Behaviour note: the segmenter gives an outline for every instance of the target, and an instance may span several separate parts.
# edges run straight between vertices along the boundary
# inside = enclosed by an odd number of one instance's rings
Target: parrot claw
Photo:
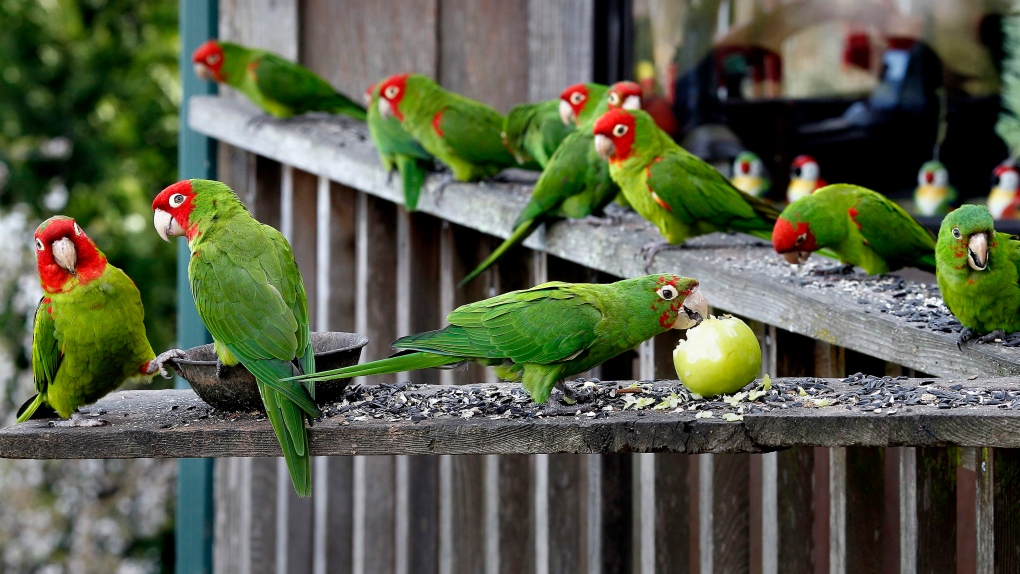
[[[446,187],[453,182],[454,176],[452,172],[445,172],[440,175],[439,182],[434,189],[434,193],[437,199],[441,196]]]
[[[176,372],[177,368],[173,361],[180,359],[187,359],[187,354],[182,349],[171,349],[159,355],[150,362],[146,370],[146,374],[154,374],[158,372],[162,378],[169,379],[173,377],[166,367],[167,362]]]
[[[1006,333],[1000,329],[995,330],[976,339],[980,343],[991,343],[1003,341],[1007,340],[1008,337]]]
[[[623,218],[619,215],[606,214],[602,216],[589,215],[584,218],[585,222],[595,226],[615,226],[619,225],[623,222]]]
[[[962,345],[978,336],[975,332],[964,326],[956,342],[957,349],[962,351]]]
[[[674,245],[664,241],[653,241],[642,246],[639,252],[645,259],[644,271],[648,273],[654,258],[660,251],[674,249],[682,249],[684,244]]]

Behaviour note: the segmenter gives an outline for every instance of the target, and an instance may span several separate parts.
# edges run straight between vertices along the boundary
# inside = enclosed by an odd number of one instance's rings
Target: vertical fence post
[[[203,42],[216,35],[218,23],[217,0],[194,0],[180,3],[179,22],[181,45],[179,68],[181,76],[182,98],[179,114],[178,178],[211,178],[215,172],[215,147],[210,139],[190,130],[187,126],[189,98],[194,95],[214,93],[216,84],[202,81],[191,73],[190,53]],[[175,543],[175,569],[178,574],[212,573],[214,507],[213,502],[213,459],[183,459],[178,462],[178,474]],[[206,343],[209,339],[192,300],[187,275],[188,249],[184,239],[178,239],[177,318],[177,346],[185,348]],[[175,383],[176,388],[187,388],[187,382],[178,377]]]

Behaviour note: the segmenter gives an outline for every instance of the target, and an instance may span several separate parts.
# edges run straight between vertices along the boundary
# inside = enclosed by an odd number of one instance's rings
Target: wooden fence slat
[[[994,485],[994,568],[996,573],[1020,572],[1020,449],[994,449],[992,456],[994,467],[992,474],[992,481]]]
[[[272,51],[290,60],[298,60],[298,0],[220,0],[219,5],[219,38],[225,40]]]
[[[528,101],[539,101],[557,98],[565,86],[591,81],[593,72],[594,26],[594,4],[585,0],[529,0],[527,4],[528,72]]]
[[[685,574],[691,571],[690,542],[692,524],[691,499],[688,475],[693,457],[686,455],[661,453],[655,455],[655,493],[654,572]]]
[[[812,572],[814,564],[814,557],[816,553],[815,538],[809,535],[812,531],[816,515],[814,511],[815,501],[813,485],[815,449],[808,447],[800,447],[776,452],[778,548],[777,557],[778,572]]]
[[[844,573],[879,573],[882,568],[882,539],[892,531],[884,528],[885,507],[882,503],[885,494],[884,467],[885,449],[870,447],[850,447],[845,449],[845,522]]]
[[[712,497],[710,501],[712,517],[712,572],[729,574],[749,571],[749,539],[750,531],[748,507],[749,503],[749,466],[750,460],[748,455],[711,455],[712,475]]]
[[[353,457],[320,457],[317,461],[326,465],[325,480],[316,483],[316,496],[324,499],[324,531],[321,535],[324,539],[324,563],[316,563],[315,574],[347,574],[353,571],[353,551],[354,525],[353,518],[354,496]],[[317,530],[316,535],[321,536]],[[317,522],[316,529],[320,526]]]
[[[354,504],[353,573],[358,574],[387,574],[395,572],[395,554],[393,540],[395,533],[395,477],[396,457],[390,456],[354,457]]]
[[[498,536],[499,559],[496,570],[497,574],[527,574],[535,571],[535,508],[532,502],[535,496],[533,480],[534,466],[534,456],[522,455],[504,455],[498,457],[499,473],[498,503],[499,511]]]
[[[916,561],[918,572],[956,571],[956,528],[957,524],[956,509],[957,494],[956,481],[956,468],[958,455],[955,448],[916,448],[917,480],[916,500],[917,520],[917,554]]]

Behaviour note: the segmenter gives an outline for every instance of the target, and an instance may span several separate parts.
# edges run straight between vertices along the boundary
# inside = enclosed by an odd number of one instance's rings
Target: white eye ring
[[[76,222],[73,224],[75,233],[79,236],[83,235],[83,232],[79,225]]]
[[[628,130],[628,126],[624,124],[617,124],[613,129],[613,135],[617,137],[621,137],[626,134]]]
[[[218,54],[213,53],[208,56],[206,61],[211,65],[215,65],[219,62],[220,58],[219,54]]]
[[[584,101],[585,95],[579,92],[574,92],[570,97],[570,102],[575,105],[577,105]]]
[[[385,89],[384,95],[388,99],[392,99],[397,96],[399,92],[399,88],[395,86],[390,86]]]
[[[678,291],[675,286],[671,285],[666,285],[659,288],[656,292],[661,298],[668,301],[675,299],[678,295]]]
[[[799,245],[806,241],[807,236],[806,232],[797,236],[796,241],[796,245]]]
[[[952,235],[957,239],[958,239],[962,238],[962,234],[959,229],[960,228],[953,228],[952,231]]]
[[[45,247],[41,239],[37,238],[35,240],[37,250],[40,251],[44,251]]]
[[[171,208],[176,208],[182,205],[186,199],[183,194],[173,194],[169,200],[169,204]]]
[[[608,103],[612,106],[618,106],[620,102],[620,97],[617,93],[613,92],[609,94]]]

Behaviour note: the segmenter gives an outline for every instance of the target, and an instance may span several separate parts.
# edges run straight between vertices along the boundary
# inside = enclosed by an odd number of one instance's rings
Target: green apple
[[[704,397],[734,393],[755,379],[761,365],[761,351],[759,343],[753,331],[741,320],[733,317],[721,318],[712,318],[702,321],[700,325],[687,331],[687,339],[679,343],[673,353],[674,364],[679,378],[687,389]]]

